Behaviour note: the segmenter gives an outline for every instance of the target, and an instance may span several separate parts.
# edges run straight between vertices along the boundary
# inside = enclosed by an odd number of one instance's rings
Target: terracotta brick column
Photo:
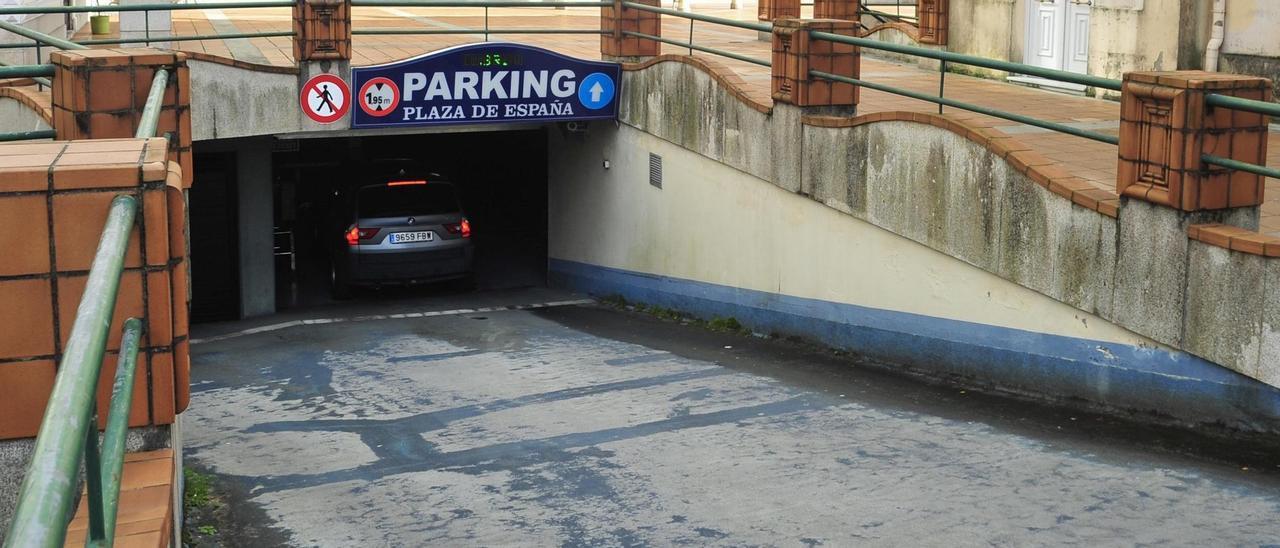
[[[329,60],[351,60],[351,33],[350,0],[297,0],[293,7],[293,24],[294,36],[293,49],[295,60],[299,62]]]
[[[820,20],[781,19],[774,22],[773,33],[771,92],[774,101],[802,107],[854,107],[858,104],[859,88],[851,84],[810,77],[809,70],[816,70],[856,79],[860,73],[860,51],[856,46],[812,39],[808,33],[815,30],[852,36],[856,34],[857,22],[826,19]]]
[[[160,68],[170,68],[170,77],[157,126],[157,136],[170,136],[168,158],[181,166],[185,187],[191,184],[191,152],[190,83],[185,54],[146,48],[131,49],[94,49],[51,52],[49,61],[56,66],[52,94],[53,127],[59,140],[133,138],[156,71]]]
[[[1256,206],[1263,202],[1264,177],[1217,167],[1201,162],[1202,153],[1265,166],[1268,128],[1264,115],[1206,106],[1205,96],[1211,93],[1260,100],[1270,100],[1270,82],[1262,78],[1196,71],[1128,73],[1124,75],[1117,181],[1117,193],[1186,211]]]
[[[66,142],[0,144],[0,246],[6,257],[0,264],[0,353],[0,439],[33,437],[37,430],[86,284],[88,271],[113,198],[119,194],[134,194],[142,205],[130,239],[98,388],[100,426],[104,424],[124,318],[139,317],[144,326],[129,425],[134,426],[171,424],[188,402],[187,278],[182,179],[177,163],[166,161],[165,139],[101,139]]]
[[[656,13],[624,7],[621,0],[615,0],[613,6],[601,7],[601,53],[607,58],[631,58],[656,56],[660,53],[661,44],[654,40],[624,35],[625,31],[636,32],[657,36],[661,35],[660,15]],[[635,0],[639,3],[656,7],[661,5],[659,0]]]
[[[758,7],[758,20],[763,21],[773,21],[785,18],[801,18],[801,4],[800,0],[759,0]]]
[[[947,45],[949,0],[917,0],[917,11],[919,34],[919,42],[926,44]]]
[[[858,20],[858,0],[814,0],[814,11],[813,15],[815,19],[834,19],[856,21]]]

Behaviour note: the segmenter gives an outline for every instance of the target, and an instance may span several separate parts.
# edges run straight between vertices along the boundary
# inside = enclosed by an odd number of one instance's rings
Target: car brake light
[[[469,220],[465,219],[458,223],[448,223],[444,225],[447,231],[451,234],[460,234],[464,238],[469,238],[471,235],[471,228]]]
[[[378,228],[361,228],[353,225],[344,235],[346,240],[349,245],[358,245],[359,240],[368,239],[373,237],[381,230]]]
[[[405,180],[403,181],[393,181],[386,184],[390,187],[398,186],[419,185],[424,185],[428,182],[424,180]]]

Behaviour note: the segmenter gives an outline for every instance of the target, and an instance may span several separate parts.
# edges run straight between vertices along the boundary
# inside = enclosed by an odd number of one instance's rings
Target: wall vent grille
[[[663,180],[663,174],[662,157],[653,153],[649,153],[649,184],[658,188],[662,188]]]

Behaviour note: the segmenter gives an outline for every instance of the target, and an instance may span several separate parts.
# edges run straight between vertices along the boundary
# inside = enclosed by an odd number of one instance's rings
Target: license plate
[[[434,241],[435,237],[434,233],[430,231],[419,231],[415,232],[408,232],[394,233],[390,235],[390,240],[392,244],[419,242],[427,242]]]

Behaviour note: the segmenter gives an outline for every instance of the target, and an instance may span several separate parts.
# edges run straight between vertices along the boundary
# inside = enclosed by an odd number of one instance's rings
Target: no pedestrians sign
[[[336,75],[328,74],[321,74],[311,78],[303,85],[300,96],[300,104],[303,111],[309,118],[319,123],[326,124],[332,123],[343,117],[350,108],[350,91],[346,83]]]

